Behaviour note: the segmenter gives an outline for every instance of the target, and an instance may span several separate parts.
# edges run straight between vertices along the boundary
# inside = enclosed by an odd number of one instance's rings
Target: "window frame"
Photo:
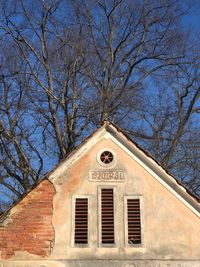
[[[114,151],[111,149],[106,147],[106,148],[99,150],[96,156],[96,159],[99,165],[106,168],[107,169],[111,169],[115,167],[117,163],[117,159],[115,151]],[[109,163],[106,163],[108,164],[102,162],[100,158],[102,153],[106,151],[111,152],[113,156],[113,161]]]
[[[90,214],[91,206],[91,197],[90,195],[86,195],[82,194],[80,195],[73,195],[72,197],[72,201],[71,205],[72,209],[71,208],[72,212],[71,229],[71,247],[84,248],[90,247],[91,241],[91,230],[90,224],[91,226],[90,218],[91,218]],[[88,219],[87,236],[87,241],[89,241],[85,244],[79,244],[75,243],[75,213],[76,203],[76,199],[79,199],[77,198],[87,199],[88,201]]]
[[[97,203],[98,201],[98,206],[97,211],[98,209],[98,214],[97,219],[98,217],[98,223],[97,227],[98,231],[98,247],[108,247],[112,248],[117,247],[118,240],[117,229],[117,209],[116,211],[117,204],[116,206],[117,200],[117,193],[116,186],[110,185],[101,185],[103,186],[98,186],[98,193],[97,191],[98,196]],[[114,213],[114,243],[110,244],[105,244],[101,242],[102,236],[102,228],[101,211],[101,190],[103,189],[113,189],[113,203],[114,209],[113,207]]]
[[[139,195],[128,195],[124,196],[124,231],[125,229],[124,237],[125,247],[130,248],[143,248],[144,246],[144,201],[143,196]],[[141,243],[139,244],[130,244],[128,241],[128,217],[127,200],[130,199],[139,199],[140,203],[140,213],[141,231]]]

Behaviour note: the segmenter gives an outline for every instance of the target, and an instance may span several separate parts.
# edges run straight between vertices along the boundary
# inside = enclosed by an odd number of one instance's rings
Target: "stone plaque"
[[[94,182],[106,181],[124,182],[125,180],[125,171],[121,170],[90,170],[89,173],[89,181]]]

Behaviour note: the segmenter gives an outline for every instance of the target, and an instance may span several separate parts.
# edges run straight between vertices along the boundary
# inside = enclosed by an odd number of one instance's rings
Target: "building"
[[[136,144],[128,138],[126,134],[115,125],[107,120],[102,127],[97,130],[53,170],[34,188],[12,208],[0,217],[0,267],[86,267],[114,266],[120,267],[200,267],[200,200],[180,184],[174,177],[149,155]]]

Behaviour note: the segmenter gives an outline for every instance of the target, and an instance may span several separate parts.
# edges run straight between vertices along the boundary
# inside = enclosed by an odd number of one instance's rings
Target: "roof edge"
[[[51,179],[49,179],[50,175],[61,165],[65,162],[72,156],[99,131],[104,129],[109,132],[116,137],[117,137],[116,133],[121,133],[127,141],[135,147],[141,152],[145,158],[145,155],[148,159],[152,161],[151,164],[154,163],[154,167],[160,167],[164,175],[169,176],[177,184],[177,188],[176,192],[180,195],[191,205],[191,199],[193,202],[192,204],[196,203],[197,204],[199,209],[200,198],[192,192],[185,186],[176,178],[157,160],[148,152],[141,147],[134,141],[131,139],[126,131],[122,129],[109,119],[105,119],[102,123],[100,127],[95,130],[88,136],[72,151],[67,155],[67,157],[61,160],[55,165],[53,169],[46,173],[42,178],[38,180],[38,182],[29,188],[28,191],[11,206],[3,212],[0,216],[0,222],[4,216],[9,213],[9,211],[13,208],[20,202],[31,192],[42,182],[46,179],[52,183]],[[150,168],[154,171],[154,168]],[[164,178],[162,179],[166,182]],[[198,209],[197,210],[199,213]]]
[[[200,197],[199,197],[188,189],[185,185],[184,185],[166,168],[157,160],[148,152],[141,147],[134,141],[131,139],[127,133],[115,124],[109,120],[106,120],[105,123],[106,128],[109,132],[110,131],[115,134],[115,130],[116,131],[120,133],[126,138],[128,142],[132,143],[143,155],[148,157],[148,158],[154,162],[154,164],[161,168],[164,173],[165,174],[171,178],[176,182],[178,186],[182,188],[181,191],[187,193],[187,195],[199,204],[200,202]],[[112,127],[114,128],[114,133],[113,131]]]

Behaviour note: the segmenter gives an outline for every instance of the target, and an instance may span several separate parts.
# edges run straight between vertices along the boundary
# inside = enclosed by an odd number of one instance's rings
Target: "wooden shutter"
[[[75,201],[75,235],[74,240],[75,244],[87,244],[88,242],[88,199],[86,198],[76,198]]]
[[[127,210],[128,228],[128,243],[131,244],[141,244],[141,225],[140,206],[140,199],[127,199]]]
[[[101,189],[101,240],[102,244],[114,244],[114,202],[113,189]]]

